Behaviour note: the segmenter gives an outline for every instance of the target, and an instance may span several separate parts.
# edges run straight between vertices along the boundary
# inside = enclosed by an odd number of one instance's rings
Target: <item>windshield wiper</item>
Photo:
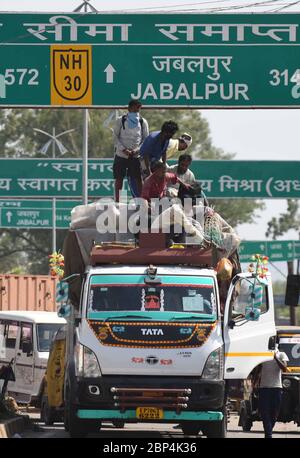
[[[175,321],[180,320],[184,321],[185,320],[196,319],[198,320],[203,317],[203,314],[201,314],[197,315],[181,316],[172,317],[169,321]],[[206,314],[204,314],[204,315],[208,315]]]
[[[129,315],[117,316],[112,316],[105,318],[104,322],[114,320],[121,320],[125,318],[126,319],[134,319],[139,318],[145,320],[152,320],[152,318],[148,316],[138,315],[133,315],[127,314]]]

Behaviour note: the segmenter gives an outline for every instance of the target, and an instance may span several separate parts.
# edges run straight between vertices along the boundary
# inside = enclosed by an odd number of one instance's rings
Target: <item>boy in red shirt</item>
[[[149,202],[153,198],[161,198],[165,196],[167,187],[170,184],[174,184],[178,183],[183,185],[186,189],[190,186],[185,184],[173,173],[166,172],[166,165],[160,161],[156,161],[152,166],[152,173],[145,181],[143,186],[142,193],[141,197]]]

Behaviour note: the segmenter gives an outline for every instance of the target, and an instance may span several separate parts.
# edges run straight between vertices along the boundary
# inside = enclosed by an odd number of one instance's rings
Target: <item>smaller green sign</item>
[[[294,257],[298,259],[300,259],[300,241],[294,241]]]
[[[272,261],[284,261],[293,260],[294,258],[294,246],[292,241],[276,241],[272,242],[268,242],[268,252],[269,260]]]
[[[251,257],[255,254],[265,255],[269,257],[269,261],[273,262],[280,261],[289,261],[295,259],[300,259],[300,241],[252,241],[242,242],[239,248],[240,262],[250,262],[252,261]]]
[[[0,200],[0,227],[5,228],[48,229],[52,229],[53,225],[53,200]],[[68,229],[71,221],[71,209],[81,203],[78,201],[56,201],[56,229]]]
[[[258,253],[263,255],[267,255],[267,242],[263,241],[250,241],[246,242],[242,242],[239,248],[239,254],[241,263],[242,262],[251,262],[251,258],[254,254]]]

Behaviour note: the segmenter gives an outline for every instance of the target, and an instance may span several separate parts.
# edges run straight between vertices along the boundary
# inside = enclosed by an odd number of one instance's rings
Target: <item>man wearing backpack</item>
[[[115,155],[113,166],[113,174],[115,181],[115,199],[118,203],[120,192],[123,186],[123,181],[126,175],[133,197],[138,197],[141,195],[142,185],[141,171],[139,157],[141,144],[149,134],[148,124],[145,118],[142,118],[139,113],[142,105],[139,100],[131,99],[128,105],[128,113],[118,118],[114,127]]]

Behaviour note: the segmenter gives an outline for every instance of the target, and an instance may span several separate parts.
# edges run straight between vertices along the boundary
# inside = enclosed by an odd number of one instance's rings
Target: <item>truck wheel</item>
[[[101,425],[101,421],[87,420],[82,420],[78,418],[75,414],[74,410],[71,405],[69,408],[67,424],[68,431],[71,438],[83,438],[90,434],[96,433],[100,431]],[[66,430],[66,425],[65,428]]]
[[[75,414],[74,411],[71,406],[69,406],[68,411],[68,418],[67,422],[68,426],[68,431],[71,438],[83,438],[87,436],[89,432],[87,428],[86,422],[78,419]]]
[[[119,429],[124,428],[125,424],[125,421],[120,419],[121,420],[113,420],[112,423],[114,427],[119,428]]]
[[[40,416],[41,421],[45,423],[45,425],[50,426],[52,426],[55,420],[55,409],[49,406],[47,396],[44,395],[42,399],[41,407]]]
[[[251,419],[247,414],[246,409],[242,408],[240,414],[239,425],[243,427],[242,428],[244,432],[249,432],[251,429],[253,424]]]
[[[227,434],[227,417],[226,413],[222,412],[224,413],[223,419],[220,421],[213,421],[207,422],[206,426],[205,427],[205,435],[209,438],[226,438]]]
[[[197,422],[193,422],[188,421],[181,423],[180,426],[185,437],[186,436],[197,436],[199,433],[201,429],[201,427],[199,423]]]

